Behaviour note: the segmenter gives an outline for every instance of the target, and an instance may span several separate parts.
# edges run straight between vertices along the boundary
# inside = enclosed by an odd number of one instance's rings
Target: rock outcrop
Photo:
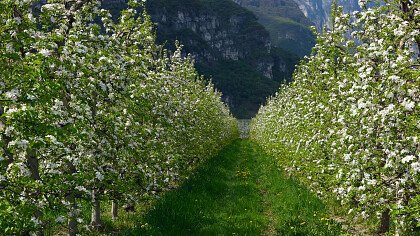
[[[314,23],[318,30],[322,30],[323,26],[327,26],[327,28],[330,24],[330,19],[332,0],[293,0],[298,4],[300,9],[305,15],[310,20]],[[338,5],[343,6],[345,12],[349,12],[357,10],[361,10],[358,4],[358,0],[337,0]]]
[[[206,64],[221,60],[232,60],[236,61],[241,60],[256,68],[261,73],[273,80],[273,60],[269,60],[271,48],[269,33],[258,23],[256,18],[251,12],[239,7],[229,0],[209,1],[190,0],[188,4],[173,0],[152,0],[148,2],[148,10],[152,17],[152,20],[157,23],[158,39],[163,42],[166,41],[170,44],[175,40],[179,40],[184,46],[186,52],[190,53],[197,63],[204,63]]]
[[[249,118],[253,116],[267,97],[272,95],[277,91],[279,84],[285,80],[290,81],[298,57],[284,51],[273,45],[268,31],[259,23],[257,18],[252,12],[230,0],[147,0],[146,9],[156,26],[157,37],[158,43],[170,50],[174,49],[176,40],[183,44],[183,52],[192,56],[200,73],[211,79],[217,89],[221,91],[224,99],[229,105],[234,115],[240,118]],[[117,18],[118,12],[126,7],[126,0],[104,0],[102,4],[104,8],[110,9]]]

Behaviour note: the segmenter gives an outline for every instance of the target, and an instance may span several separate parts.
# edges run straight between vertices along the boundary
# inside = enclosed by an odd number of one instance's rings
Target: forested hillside
[[[245,7],[251,11],[257,16],[258,20],[269,32],[272,45],[294,54],[302,58],[306,55],[309,55],[315,43],[315,37],[310,29],[310,26],[314,25],[303,13],[296,2],[292,0],[233,0],[240,5]]]

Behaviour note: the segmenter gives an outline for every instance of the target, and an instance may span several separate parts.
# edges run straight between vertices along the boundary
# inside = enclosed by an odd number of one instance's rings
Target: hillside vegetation
[[[281,82],[277,81],[267,80],[267,78],[255,71],[255,69],[241,61],[236,61],[231,60],[227,61],[222,61],[208,65],[197,64],[197,69],[202,73],[210,76],[210,78],[217,88],[222,88],[226,103],[231,105],[230,109],[238,118],[246,117],[244,118],[252,117],[258,112],[259,105],[264,103],[268,97],[275,93]]]
[[[270,34],[270,39],[273,46],[289,52],[301,58],[310,54],[312,48],[315,44],[315,37],[310,28],[310,26],[314,25],[303,13],[296,2],[293,0],[244,0],[233,0],[251,11],[257,16],[259,24],[263,25]]]

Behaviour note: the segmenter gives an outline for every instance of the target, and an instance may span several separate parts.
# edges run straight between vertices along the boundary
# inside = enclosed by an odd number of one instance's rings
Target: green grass
[[[136,229],[123,231],[120,235],[340,235],[341,226],[333,221],[328,219],[327,210],[323,203],[304,187],[294,180],[285,177],[279,169],[274,159],[264,154],[258,145],[248,140],[238,140],[226,148],[217,156],[204,163],[192,177],[176,190],[166,193],[142,218],[138,220]]]

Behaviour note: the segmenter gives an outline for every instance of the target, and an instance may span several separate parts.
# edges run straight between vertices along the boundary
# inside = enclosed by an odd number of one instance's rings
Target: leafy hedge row
[[[130,1],[128,9],[124,10],[117,22],[112,21],[110,13],[100,7],[99,1],[93,0],[68,1],[54,0],[42,5],[33,0],[1,0],[0,5],[0,221],[0,234],[26,234],[32,231],[41,234],[44,229],[58,223],[68,223],[69,235],[75,235],[80,229],[77,224],[88,225],[89,221],[81,216],[81,204],[92,203],[92,218],[90,224],[94,227],[101,225],[100,204],[102,200],[113,200],[115,208],[120,203],[129,203],[146,194],[153,194],[168,189],[188,175],[201,159],[211,156],[238,135],[236,122],[211,84],[207,85],[197,73],[190,59],[181,58],[180,49],[171,54],[155,44],[153,25],[147,15],[137,13],[135,9],[139,7],[138,1]]]
[[[379,232],[391,232],[398,234],[411,235],[414,231],[418,233],[420,225],[420,67],[414,48],[420,46],[419,3],[411,1],[385,1],[384,5],[371,8],[365,7],[366,1],[360,1],[363,7],[362,11],[344,15],[340,7],[334,6],[333,24],[332,29],[318,35],[318,41],[311,56],[301,63],[294,76],[294,82],[284,87],[262,108],[252,123],[251,137],[260,143],[269,153],[273,154],[288,171],[299,177],[321,196],[340,200],[347,210],[349,218],[369,219]]]

